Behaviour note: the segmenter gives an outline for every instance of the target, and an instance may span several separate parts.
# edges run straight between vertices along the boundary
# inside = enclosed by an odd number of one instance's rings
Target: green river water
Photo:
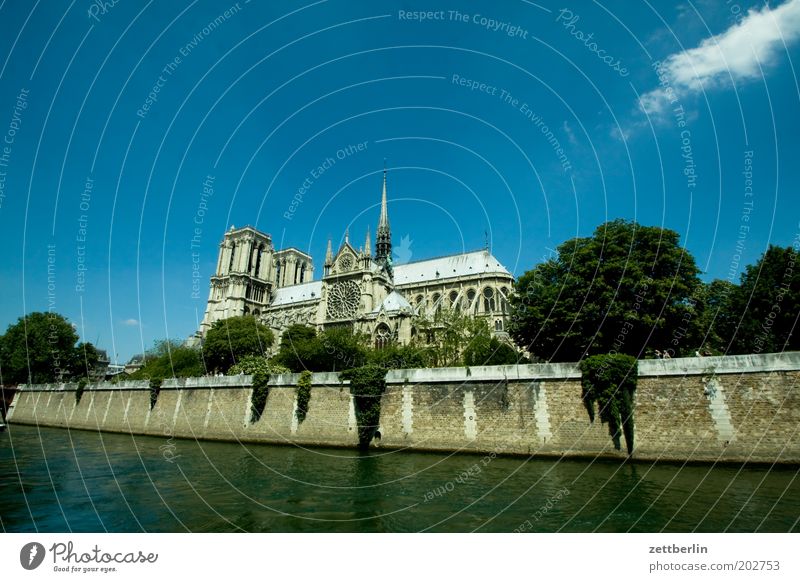
[[[800,467],[783,467],[661,464],[581,460],[533,459],[380,451],[365,453],[342,449],[304,449],[296,447],[205,442],[17,426],[0,434],[0,524],[6,532],[241,532],[511,532],[516,530],[540,532],[692,532],[787,532],[800,530]]]

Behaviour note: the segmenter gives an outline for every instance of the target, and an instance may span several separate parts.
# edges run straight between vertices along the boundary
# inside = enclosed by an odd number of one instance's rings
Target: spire
[[[371,254],[371,237],[369,227],[367,227],[364,249],[364,251],[365,255],[369,257]]]
[[[326,255],[325,258],[325,263],[330,265],[333,261],[332,244],[331,238],[329,237],[327,245]]]
[[[387,170],[384,162],[383,182],[382,195],[380,215],[378,227],[379,231],[382,226],[389,230],[389,224],[387,204]]]
[[[346,229],[344,241],[347,244],[349,244],[349,227]]]
[[[387,170],[384,162],[383,184],[380,216],[376,236],[376,261],[381,262],[391,258],[391,235],[388,215],[387,194]]]

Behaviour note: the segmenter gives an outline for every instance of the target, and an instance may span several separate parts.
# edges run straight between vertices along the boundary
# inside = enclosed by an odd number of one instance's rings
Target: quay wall
[[[580,372],[576,364],[535,364],[514,366],[392,370],[387,373],[387,389],[382,398],[379,433],[370,446],[381,448],[548,456],[627,456],[614,449],[605,424],[590,421],[581,399]],[[259,421],[251,422],[251,376],[208,377],[165,380],[152,407],[148,381],[88,384],[78,399],[76,383],[20,386],[6,416],[9,424],[48,426],[156,436],[308,446],[356,447],[358,436],[354,403],[347,384],[334,373],[314,373],[308,412],[303,423],[296,418],[298,374],[273,375],[265,409]],[[721,462],[800,463],[800,352],[789,353],[639,361],[635,409],[635,459],[651,460]]]

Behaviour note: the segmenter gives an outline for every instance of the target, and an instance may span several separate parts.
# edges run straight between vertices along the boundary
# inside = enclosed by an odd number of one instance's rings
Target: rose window
[[[348,254],[341,257],[338,263],[340,271],[345,272],[351,270],[353,266],[353,260],[352,256]]]
[[[334,285],[330,288],[327,305],[327,315],[329,319],[350,319],[355,315],[358,309],[361,294],[358,284],[353,281],[346,281]]]

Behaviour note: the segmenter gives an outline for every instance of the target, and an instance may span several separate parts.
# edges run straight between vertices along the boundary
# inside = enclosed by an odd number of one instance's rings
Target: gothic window
[[[300,281],[301,283],[305,282],[306,264],[307,263],[303,263],[301,266],[300,273]]]
[[[231,243],[230,252],[230,257],[229,262],[228,269],[229,273],[233,268],[235,255],[236,247],[235,241]]]
[[[355,316],[359,306],[361,294],[358,284],[353,281],[346,281],[332,285],[328,296],[327,311],[327,315],[329,319],[349,319]]]
[[[488,287],[483,290],[484,302],[484,312],[490,313],[495,311],[496,302],[495,301],[495,295],[493,289]]]
[[[508,297],[509,293],[508,288],[502,287],[500,290],[501,297],[500,298],[501,305],[501,309],[504,314],[508,312]]]
[[[353,257],[349,254],[345,254],[339,259],[338,264],[340,272],[345,272],[350,271],[353,267]]]
[[[248,315],[250,314],[250,310],[249,307],[245,306],[243,310],[244,315]]]
[[[477,310],[478,304],[475,300],[476,296],[476,292],[474,289],[470,289],[467,293],[468,308],[474,305],[474,312],[477,313]]]
[[[279,259],[275,264],[276,280],[275,278],[276,284],[276,285],[280,286],[281,268],[281,262]]]
[[[424,299],[423,295],[418,295],[415,299],[415,304],[418,306],[422,305]]]
[[[501,320],[496,320],[495,323],[495,330],[498,331],[503,331],[503,321]]]
[[[389,328],[385,323],[382,323],[377,326],[375,333],[375,349],[381,349],[390,345],[391,344],[392,336],[391,330]]]
[[[259,276],[260,267],[262,256],[262,255],[264,248],[262,243],[261,245],[259,245],[256,252],[257,252],[257,256],[255,270],[255,276]]]
[[[433,306],[434,309],[436,313],[440,312],[441,305],[440,302],[441,296],[439,293],[435,293],[432,298]]]

